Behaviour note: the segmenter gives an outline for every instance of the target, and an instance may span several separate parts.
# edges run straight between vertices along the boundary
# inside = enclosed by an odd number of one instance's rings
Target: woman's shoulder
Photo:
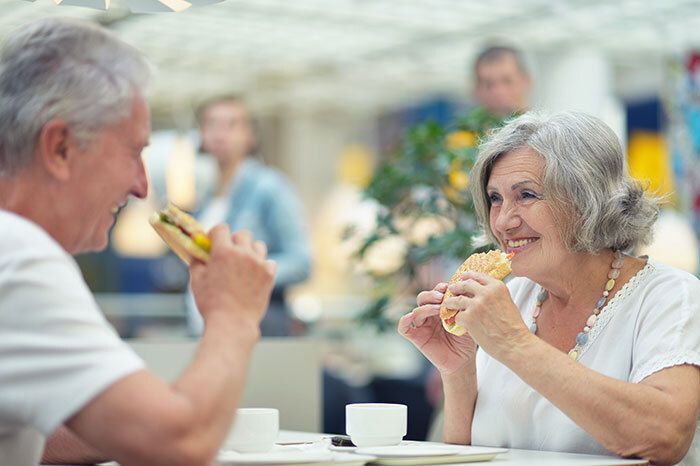
[[[672,320],[684,319],[697,313],[700,309],[700,280],[692,274],[649,258],[645,266],[616,294],[611,303],[617,303],[624,308],[635,309],[639,316],[652,315],[657,316],[662,313]]]
[[[255,179],[260,190],[267,193],[289,188],[291,185],[286,175],[276,168],[268,165],[257,159],[250,159],[246,161],[246,170],[247,174]]]
[[[657,261],[652,258],[649,258],[646,266],[639,274],[646,279],[644,284],[647,289],[652,289],[657,292],[667,292],[677,294],[682,290],[700,292],[700,279],[694,275],[688,272]]]

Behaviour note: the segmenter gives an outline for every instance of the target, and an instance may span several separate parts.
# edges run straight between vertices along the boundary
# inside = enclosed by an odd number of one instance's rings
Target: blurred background
[[[313,252],[310,278],[285,291],[293,323],[288,336],[314,342],[322,375],[315,423],[324,432],[344,432],[342,406],[349,401],[389,401],[410,403],[412,438],[426,438],[437,401],[430,391],[427,364],[392,331],[380,332],[372,322],[360,325],[356,319],[371,302],[374,277],[351,257],[357,245],[342,239],[347,225],[362,231],[372,231],[378,206],[361,198],[376,166],[400,145],[408,129],[430,119],[444,126],[476,104],[473,62],[477,54],[491,43],[514,46],[520,50],[532,84],[528,107],[547,110],[579,109],[597,115],[610,124],[624,142],[633,174],[666,199],[654,244],[645,251],[657,259],[697,273],[700,220],[700,1],[694,0],[517,0],[472,1],[468,0],[228,0],[172,12],[134,13],[126,1],[113,0],[105,10],[77,6],[82,0],[49,1],[0,0],[0,36],[30,20],[51,15],[70,16],[100,23],[143,52],[157,70],[150,93],[154,133],[145,154],[152,187],[149,199],[128,204],[112,232],[111,248],[101,253],[77,258],[105,313],[125,338],[153,341],[183,340],[194,337],[186,324],[187,269],[169,253],[147,223],[148,215],[168,199],[189,210],[198,211],[206,194],[217,181],[217,161],[202,151],[195,110],[204,100],[220,94],[235,94],[245,98],[258,142],[255,157],[284,174],[298,196]],[[372,258],[374,271],[393,267],[397,251],[388,246]],[[410,299],[394,310],[398,315],[412,309]],[[180,10],[186,2],[162,2]],[[105,1],[84,2],[104,9]],[[135,2],[148,11],[148,0]],[[290,420],[287,427],[303,425]]]

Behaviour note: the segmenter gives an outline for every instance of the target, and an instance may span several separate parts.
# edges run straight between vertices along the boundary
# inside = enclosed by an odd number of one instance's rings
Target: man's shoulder
[[[0,209],[0,254],[4,254],[27,249],[42,254],[55,254],[63,256],[67,254],[49,234],[39,226],[30,220],[15,213]]]

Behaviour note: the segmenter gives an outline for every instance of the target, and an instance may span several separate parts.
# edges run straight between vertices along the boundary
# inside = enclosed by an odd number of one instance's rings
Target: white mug
[[[346,404],[346,433],[350,436],[353,443],[359,447],[387,446],[398,445],[407,433],[407,406],[400,404],[374,403]]]
[[[228,435],[225,446],[233,449],[241,453],[262,453],[272,450],[279,434],[279,410],[272,408],[242,408],[237,410],[232,427]]]

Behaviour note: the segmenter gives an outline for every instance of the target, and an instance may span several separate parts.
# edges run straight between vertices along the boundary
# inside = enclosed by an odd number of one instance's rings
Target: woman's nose
[[[504,203],[499,211],[496,219],[495,226],[498,231],[505,232],[518,227],[521,223],[521,219],[518,213],[517,208],[514,204],[506,204]]]

